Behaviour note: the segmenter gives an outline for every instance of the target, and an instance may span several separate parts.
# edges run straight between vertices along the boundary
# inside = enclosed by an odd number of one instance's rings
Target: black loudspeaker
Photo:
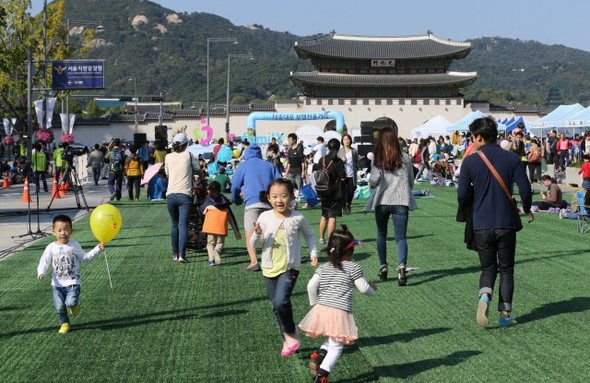
[[[361,121],[360,126],[362,131],[363,128],[373,128],[374,124],[373,121]]]
[[[358,155],[363,156],[368,156],[366,155],[370,152],[372,152],[374,153],[375,146],[374,145],[370,145],[364,144],[362,145],[357,145],[357,151]]]
[[[165,142],[167,145],[168,141],[167,130],[167,126],[158,125],[160,126],[155,126],[155,140]]]
[[[138,147],[140,147],[144,145],[144,144],[147,140],[147,134],[145,133],[135,133],[134,136],[134,144]]]

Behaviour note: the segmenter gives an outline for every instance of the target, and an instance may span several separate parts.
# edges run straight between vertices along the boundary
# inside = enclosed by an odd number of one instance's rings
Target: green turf
[[[43,249],[53,238],[45,239],[0,263],[0,381],[170,382],[309,382],[308,357],[324,340],[303,337],[302,352],[290,357],[279,356],[282,345],[261,274],[237,271],[248,264],[244,241],[236,241],[230,233],[220,267],[208,267],[205,252],[188,254],[189,264],[172,262],[169,240],[169,217],[164,203],[122,203],[123,228],[106,249],[115,290],[110,289],[103,255],[82,265],[81,314],[72,320],[72,332],[58,335],[59,321],[52,305],[50,278],[36,281],[36,268]],[[367,244],[356,248],[355,260],[363,266],[366,278],[379,286],[374,298],[355,292],[353,313],[361,336],[354,346],[347,346],[329,379],[333,382],[413,381],[420,382],[586,381],[590,338],[590,294],[586,286],[590,272],[590,253],[587,245],[588,235],[577,234],[574,220],[559,220],[556,214],[536,213],[535,221],[518,234],[514,315],[520,324],[516,328],[498,329],[497,297],[492,300],[489,328],[480,328],[475,321],[479,275],[477,254],[464,248],[463,224],[455,222],[456,188],[432,188],[435,199],[418,199],[419,209],[410,214],[408,232],[409,266],[422,268],[409,273],[408,286],[400,288],[395,281],[378,282],[374,215],[359,213],[365,201],[354,201],[353,214],[338,221],[349,225],[353,234]],[[306,285],[313,272],[305,246],[303,267],[292,298],[295,320],[300,321],[309,310]],[[75,223],[73,238],[89,251],[95,244],[87,217]],[[317,234],[320,215],[318,208],[304,212]],[[388,248],[391,264],[395,266],[397,255],[391,226]],[[239,223],[242,219],[242,208],[234,208]]]

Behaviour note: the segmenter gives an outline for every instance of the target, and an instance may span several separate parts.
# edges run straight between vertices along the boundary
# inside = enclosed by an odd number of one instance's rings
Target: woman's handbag
[[[479,151],[477,152],[488,167],[497,180],[504,191],[507,197],[510,202],[513,212],[514,218],[516,222],[516,230],[517,232],[523,229],[522,221],[520,215],[515,199],[511,195],[506,186],[504,182],[496,170],[487,158],[483,152]]]
[[[538,152],[532,152],[529,154],[528,161],[529,162],[536,162],[540,161],[540,153]]]

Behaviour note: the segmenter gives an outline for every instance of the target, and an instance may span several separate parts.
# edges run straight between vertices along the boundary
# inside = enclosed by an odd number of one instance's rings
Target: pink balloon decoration
[[[373,152],[369,152],[367,155],[367,157],[369,160],[373,160],[374,156]]]
[[[501,148],[505,150],[508,150],[510,145],[510,142],[508,140],[504,139],[503,139],[500,144]]]

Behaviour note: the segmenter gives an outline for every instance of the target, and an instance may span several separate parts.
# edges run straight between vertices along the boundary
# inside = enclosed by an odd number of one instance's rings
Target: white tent
[[[411,139],[417,138],[418,139],[425,138],[429,136],[432,136],[436,138],[441,135],[445,136],[447,133],[447,127],[454,125],[439,114],[438,116],[434,117],[429,120],[424,124],[419,127],[412,130],[411,133]]]

